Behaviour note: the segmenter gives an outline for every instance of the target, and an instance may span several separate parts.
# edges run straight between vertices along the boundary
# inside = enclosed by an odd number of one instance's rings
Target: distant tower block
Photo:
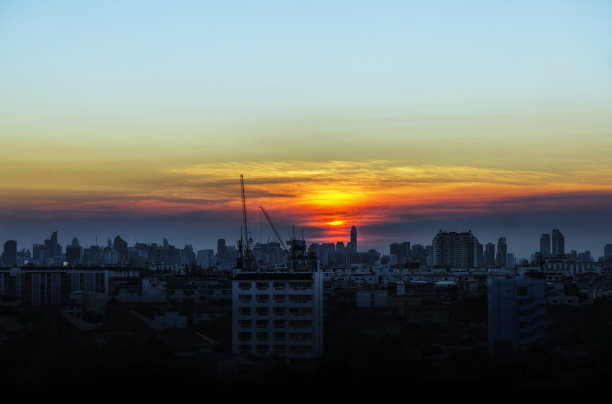
[[[351,228],[351,237],[350,235],[351,241],[351,253],[357,253],[357,231],[355,226],[353,225]]]

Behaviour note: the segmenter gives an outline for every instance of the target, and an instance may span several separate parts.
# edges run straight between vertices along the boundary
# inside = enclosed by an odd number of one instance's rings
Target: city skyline
[[[0,5],[0,133],[4,155],[0,163],[0,240],[17,239],[22,247],[57,229],[66,246],[74,235],[88,244],[120,234],[124,240],[160,241],[164,236],[177,245],[213,246],[218,237],[234,245],[240,234],[239,175],[244,174],[253,237],[262,241],[274,238],[256,206],[264,206],[287,238],[294,229],[310,241],[348,241],[352,224],[360,229],[359,248],[385,250],[393,242],[429,243],[438,231],[474,232],[484,244],[506,236],[509,251],[526,258],[538,248],[540,235],[559,227],[566,237],[566,249],[590,250],[595,257],[612,238],[612,168],[608,160],[612,147],[612,59],[607,40],[612,34],[612,6],[606,2],[538,1],[450,2],[314,2],[294,4],[278,1],[218,3],[181,1],[168,4],[133,1],[89,4],[73,1],[7,1]]]
[[[410,252],[410,247],[431,248],[432,265],[436,265],[437,258],[436,247],[441,234],[453,237],[474,237],[475,242],[470,243],[470,254],[479,254],[479,258],[468,265],[473,266],[475,261],[480,266],[484,265],[492,267],[497,266],[505,267],[507,255],[511,255],[516,266],[524,259],[531,265],[539,265],[537,260],[549,258],[565,258],[582,260],[581,256],[585,254],[594,261],[609,255],[609,247],[612,243],[606,243],[599,249],[579,249],[572,245],[565,249],[565,237],[559,229],[552,229],[553,240],[562,240],[552,243],[550,234],[545,233],[540,236],[538,245],[533,248],[528,254],[522,255],[507,246],[507,237],[499,237],[496,244],[486,240],[479,240],[470,230],[462,232],[440,230],[433,237],[431,242],[422,242],[411,240],[394,240],[383,247],[377,248],[367,246],[362,249],[357,248],[359,238],[357,234],[357,227],[352,224],[350,232],[350,239],[326,240],[308,240],[304,237],[306,247],[313,245],[331,245],[335,248],[340,244],[353,254],[364,253],[373,250],[380,254],[379,258],[395,254],[410,256],[414,251]],[[70,247],[80,247],[82,256],[83,248],[113,246],[117,239],[127,247],[146,246],[172,247],[180,251],[184,247],[192,253],[206,251],[214,251],[215,256],[219,254],[219,244],[232,249],[236,255],[240,247],[239,239],[234,243],[224,238],[216,238],[214,244],[198,245],[191,243],[183,243],[164,237],[160,240],[137,239],[132,233],[133,242],[130,242],[119,234],[102,239],[97,239],[93,244],[82,240],[76,235],[70,237],[71,242],[64,242],[56,230],[51,233],[51,239],[43,237],[29,245],[24,244],[18,240],[4,240],[5,246],[10,243],[12,250],[34,254],[37,247],[45,247],[49,240],[54,246],[57,242],[58,249],[65,250],[66,257]],[[279,240],[269,235],[267,240],[253,239],[254,245],[278,244]],[[290,246],[292,238],[301,239],[302,235],[296,233],[294,228],[294,234],[288,237],[280,234],[286,244]],[[403,248],[402,244],[408,248],[407,252],[398,252],[393,249]],[[465,267],[467,261],[457,266]],[[499,248],[503,244],[503,253]],[[493,249],[490,253],[489,246]],[[455,266],[454,261],[450,266]]]

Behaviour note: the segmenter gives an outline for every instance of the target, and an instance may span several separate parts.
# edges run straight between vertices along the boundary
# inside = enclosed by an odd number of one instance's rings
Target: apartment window
[[[281,290],[285,288],[285,283],[283,282],[273,282],[273,287],[278,290]]]
[[[268,321],[266,320],[257,320],[256,323],[257,328],[267,328],[268,326]]]
[[[251,301],[251,297],[250,295],[242,294],[240,295],[239,296],[239,301],[242,303],[250,302]]]
[[[312,314],[312,309],[310,308],[304,308],[301,307],[297,308],[290,308],[290,313],[295,316],[303,316],[307,315]]]
[[[516,296],[519,296],[524,297],[528,296],[528,288],[526,287],[517,287],[516,290]]]
[[[312,295],[291,295],[290,297],[290,301],[297,303],[304,303],[312,301]]]
[[[249,282],[239,282],[239,289],[244,290],[250,290],[251,288],[251,283]]]
[[[276,344],[274,345],[273,346],[273,351],[276,353],[281,353],[285,352],[285,345]]]
[[[248,341],[251,339],[252,335],[250,332],[241,332],[237,334],[240,341]]]
[[[257,302],[261,303],[265,303],[268,302],[269,298],[269,295],[265,294],[267,295],[261,294],[257,294],[256,297]]]
[[[274,339],[277,341],[281,341],[285,340],[285,333],[283,332],[278,332],[274,333]]]
[[[269,285],[268,284],[267,282],[257,282],[256,285],[257,289],[262,290],[267,290]]]
[[[240,320],[239,323],[239,327],[242,328],[250,328],[251,326],[251,320]]]
[[[277,315],[284,315],[285,311],[285,308],[283,307],[274,307],[274,314]]]
[[[269,349],[268,345],[256,345],[256,349],[257,353],[262,354],[268,353]]]
[[[266,315],[270,312],[269,311],[268,307],[257,307],[256,310],[257,314],[260,315]]]
[[[268,339],[269,335],[267,332],[257,332],[256,335],[256,339],[259,341],[265,341]]]
[[[285,321],[283,320],[274,320],[274,324],[273,322],[275,328],[283,328],[285,324]]]
[[[277,295],[275,295],[274,298],[275,303],[281,303],[285,301],[285,295],[281,294]]]
[[[243,353],[247,353],[251,351],[251,345],[244,344],[240,344],[238,347],[239,352]]]
[[[240,307],[239,310],[239,314],[242,315],[250,315],[251,313],[251,308],[249,307]]]

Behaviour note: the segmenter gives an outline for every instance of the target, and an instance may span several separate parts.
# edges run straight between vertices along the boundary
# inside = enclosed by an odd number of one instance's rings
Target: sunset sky
[[[191,243],[195,249],[216,248],[216,238],[225,238],[231,246],[241,237],[240,175],[244,174],[251,231],[255,241],[276,241],[258,206],[264,206],[287,239],[294,230],[309,242],[348,241],[351,224],[359,228],[359,251],[375,248],[388,254],[390,242],[429,243],[438,230],[471,231],[485,244],[506,235],[510,251],[527,258],[539,248],[539,235],[558,227],[566,237],[566,249],[590,250],[597,259],[612,236],[612,2],[500,0],[364,1],[54,1],[2,0],[0,8],[0,242],[16,238],[19,248],[31,248],[57,230],[61,244],[68,244],[75,234],[85,246],[119,235],[129,242],[161,242],[163,236],[178,247]]]

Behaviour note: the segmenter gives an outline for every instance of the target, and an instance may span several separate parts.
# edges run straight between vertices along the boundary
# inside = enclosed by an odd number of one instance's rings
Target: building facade
[[[473,268],[479,266],[478,257],[478,239],[473,235],[471,231],[459,233],[439,231],[432,241],[433,253],[433,266],[441,268]]]
[[[535,344],[545,343],[548,337],[547,283],[545,279],[497,279],[491,278],[489,282],[488,303],[488,338],[489,352],[494,355],[513,355]]]
[[[555,257],[563,257],[565,254],[565,248],[564,237],[562,233],[557,229],[552,229],[552,255]]]
[[[235,275],[232,282],[232,352],[237,353],[248,353],[263,357],[277,357],[286,359],[288,362],[319,357],[323,352],[323,285],[321,272],[288,273],[284,272],[242,272]]]

